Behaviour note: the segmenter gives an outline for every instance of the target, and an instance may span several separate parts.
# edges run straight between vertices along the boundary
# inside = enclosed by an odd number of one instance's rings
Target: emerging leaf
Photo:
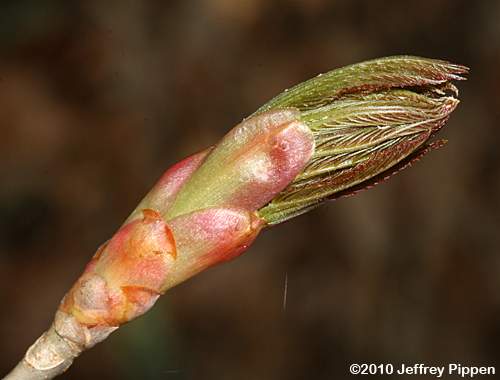
[[[300,118],[312,131],[315,143],[315,149],[311,159],[300,174],[268,204],[259,210],[259,215],[270,225],[279,223],[309,210],[325,200],[335,198],[341,191],[343,195],[355,187],[368,187],[373,184],[371,180],[395,166],[408,160],[424,148],[429,138],[442,127],[459,102],[456,98],[458,91],[449,81],[465,79],[460,76],[468,71],[466,67],[437,60],[404,56],[379,59],[345,67],[316,77],[280,94],[258,110],[257,114],[266,110],[285,107],[293,107],[300,110]]]

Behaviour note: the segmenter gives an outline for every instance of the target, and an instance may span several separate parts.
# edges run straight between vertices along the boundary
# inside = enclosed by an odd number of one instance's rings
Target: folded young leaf
[[[374,92],[390,88],[394,88],[437,85],[454,80],[463,80],[462,74],[469,72],[467,67],[439,60],[410,56],[394,56],[372,60],[343,67],[318,76],[297,85],[283,92],[258,109],[255,114],[261,113],[268,110],[292,107],[297,108],[302,111],[321,107],[350,94],[366,92]]]
[[[270,225],[279,223],[305,212],[337,194],[364,183],[386,171],[401,162],[425,145],[432,135],[442,127],[458,104],[458,90],[449,81],[453,79],[464,79],[460,75],[467,72],[467,68],[442,61],[404,56],[380,59],[342,68],[317,77],[296,86],[273,99],[258,111],[283,107],[297,107],[300,111],[300,120],[310,128],[314,136],[315,150],[310,160],[290,185],[259,211],[259,215]]]

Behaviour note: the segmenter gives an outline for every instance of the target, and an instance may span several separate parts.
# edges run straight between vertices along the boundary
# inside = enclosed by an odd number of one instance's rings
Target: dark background
[[[84,1],[0,1],[0,374],[5,374],[22,356],[26,348],[48,327],[58,303],[100,243],[107,240],[166,168],[184,157],[216,142],[225,132],[286,87],[339,66],[386,55],[409,54],[446,59],[472,67],[468,82],[460,83],[462,103],[440,135],[450,140],[448,145],[382,185],[351,198],[333,202],[262,234],[250,250],[237,260],[208,271],[168,292],[149,314],[119,330],[106,341],[83,355],[62,379],[350,379],[348,364],[361,362],[491,365],[500,370],[500,160],[500,1],[330,1],[326,0]],[[284,275],[288,276],[287,306],[283,311]]]

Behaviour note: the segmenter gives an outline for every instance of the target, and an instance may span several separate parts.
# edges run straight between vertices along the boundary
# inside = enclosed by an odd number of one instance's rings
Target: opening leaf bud
[[[399,56],[373,60],[337,69],[302,83],[282,93],[260,108],[255,115],[272,110],[292,107],[300,111],[299,120],[309,127],[314,137],[315,148],[311,158],[294,180],[270,202],[257,212],[270,225],[280,223],[315,207],[325,200],[334,199],[372,185],[403,167],[410,161],[442,143],[429,143],[429,139],[442,127],[458,104],[458,90],[450,81],[465,79],[460,75],[468,73],[467,67],[438,60],[407,56]]]

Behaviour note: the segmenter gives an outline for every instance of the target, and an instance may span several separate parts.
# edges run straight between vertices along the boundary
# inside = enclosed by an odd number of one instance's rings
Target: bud
[[[335,70],[300,84],[274,98],[233,129],[215,146],[185,159],[167,171],[111,239],[99,248],[81,276],[63,299],[52,326],[30,348],[23,359],[11,374],[12,378],[50,378],[64,371],[79,353],[104,339],[119,326],[145,313],[167,289],[211,266],[237,256],[249,246],[264,226],[280,223],[313,208],[326,199],[333,199],[373,185],[399,170],[432,149],[441,146],[442,142],[429,142],[430,138],[441,128],[457,105],[457,89],[449,82],[462,79],[468,68],[442,61],[404,56],[379,59]]]
[[[255,114],[285,107],[292,107],[300,111],[300,120],[309,127],[314,137],[315,149],[311,159],[297,177],[267,205],[259,210],[258,214],[270,225],[280,223],[315,207],[325,200],[333,199],[370,186],[401,168],[409,161],[434,147],[442,146],[442,142],[430,144],[429,140],[444,124],[459,102],[457,98],[458,90],[450,81],[465,79],[460,76],[468,71],[466,67],[442,61],[408,56],[379,59],[345,67],[316,77],[280,94],[258,110]]]
[[[115,235],[100,248],[82,275],[64,299],[60,311],[72,317],[82,326],[118,326],[146,312],[164,291],[210,266],[237,256],[249,246],[264,226],[279,223],[314,207],[324,200],[338,197],[372,185],[441,143],[428,143],[431,136],[438,131],[458,104],[457,89],[449,82],[466,72],[467,68],[440,61],[410,57],[395,57],[371,61],[333,71],[298,85],[278,96],[234,128],[215,146],[185,159],[167,170]]]
[[[61,311],[71,315],[82,325],[118,326],[146,312],[165,290],[213,265],[237,256],[248,247],[265,225],[277,224],[309,210],[325,200],[339,197],[373,185],[431,149],[440,146],[442,142],[429,143],[430,137],[441,128],[457,105],[457,89],[449,82],[467,71],[465,67],[434,60],[411,57],[394,57],[371,61],[332,71],[305,82],[279,95],[234,128],[215,146],[181,161],[166,172],[109,242],[100,248],[62,304]]]
[[[100,326],[115,327],[134,319],[150,309],[163,292],[206,268],[239,255],[250,245],[265,224],[255,211],[267,203],[293,180],[311,158],[314,147],[312,132],[299,118],[299,110],[287,109],[269,111],[245,120],[229,132],[216,146],[191,156],[168,169],[112,238],[99,248],[81,276],[65,297],[59,309],[68,325],[75,321],[84,329]]]

